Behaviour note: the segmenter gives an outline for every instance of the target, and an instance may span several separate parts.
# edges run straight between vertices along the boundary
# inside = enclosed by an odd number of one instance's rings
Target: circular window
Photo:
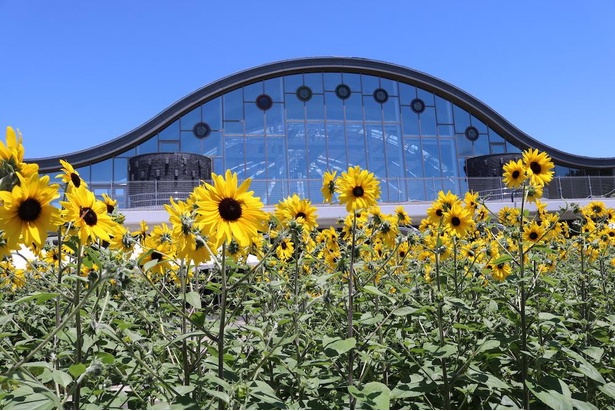
[[[425,104],[421,99],[417,98],[411,101],[410,106],[412,111],[416,113],[422,113],[425,109]]]
[[[201,122],[194,124],[193,131],[193,133],[196,137],[201,139],[206,137],[210,135],[211,131],[210,127],[207,123]]]
[[[338,98],[344,100],[349,98],[351,94],[351,90],[348,86],[344,84],[341,84],[336,87],[335,92]]]
[[[466,138],[471,141],[476,141],[479,137],[479,133],[477,129],[478,128],[472,127],[474,126],[470,126],[466,128],[465,133]]]
[[[388,95],[387,91],[381,88],[374,90],[373,96],[375,100],[379,103],[383,104],[384,103],[388,100]]]
[[[296,91],[296,95],[297,97],[300,101],[305,102],[309,101],[312,97],[312,91],[309,87],[305,86],[300,86]]]
[[[265,94],[262,94],[256,98],[256,104],[258,108],[264,111],[268,110],[272,107],[273,103],[272,99],[269,95]]]

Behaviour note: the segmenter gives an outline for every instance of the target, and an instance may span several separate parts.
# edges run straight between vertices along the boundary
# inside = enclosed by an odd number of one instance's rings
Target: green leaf
[[[492,265],[497,265],[508,262],[514,259],[509,255],[508,254],[504,254],[499,257],[492,262]]]
[[[475,353],[479,353],[491,350],[500,347],[500,341],[498,340],[485,340],[479,347]]]
[[[285,404],[279,399],[272,388],[267,383],[263,381],[258,380],[253,382],[250,386],[250,395],[261,400],[266,404],[272,406],[267,408],[277,408],[279,409],[286,408]]]
[[[583,357],[579,354],[565,347],[561,347],[562,351],[566,353],[570,358],[574,359],[577,363],[573,365],[573,367],[587,377],[593,380],[602,384],[606,384],[606,382],[598,370],[590,363]]]
[[[193,291],[186,293],[186,301],[192,306],[197,309],[201,309],[201,299],[199,293],[194,291]]]
[[[183,396],[191,392],[195,389],[195,387],[191,385],[188,386],[184,385],[177,385],[179,386],[174,386],[173,389],[176,392],[181,396]]]
[[[84,364],[80,363],[79,364],[75,364],[71,365],[68,369],[68,372],[75,378],[79,377],[81,375],[85,372],[87,368]]]
[[[397,316],[404,316],[411,315],[419,311],[423,312],[425,310],[421,309],[418,309],[413,307],[401,307],[397,309],[395,309],[392,313],[392,315]]]
[[[615,383],[613,382],[608,382],[608,383],[601,385],[598,387],[601,392],[610,397],[614,399],[615,399]]]
[[[52,373],[54,382],[63,387],[67,387],[73,380],[73,378],[67,373],[61,370],[53,370]]]
[[[552,390],[548,390],[542,387],[534,385],[531,381],[525,381],[530,391],[541,401],[545,404],[553,409],[557,410],[572,409],[572,401],[571,397],[562,394],[556,391]],[[561,385],[564,383],[560,381]]]
[[[376,287],[374,286],[368,285],[363,287],[363,291],[364,291],[369,294],[376,295],[384,297],[389,297],[381,291]]]
[[[52,299],[61,294],[57,293],[52,293],[39,292],[23,297],[17,300],[10,304],[16,304],[33,300],[36,300],[37,304],[41,304],[48,300]]]
[[[348,389],[349,393],[357,399],[356,409],[369,409],[384,410],[390,408],[390,398],[391,394],[389,389],[385,384],[378,382],[369,382],[363,386],[361,390],[360,390],[353,386],[349,386]]]
[[[349,339],[338,340],[331,343],[324,347],[325,354],[329,357],[333,357],[338,356],[350,350],[355,347],[356,343],[356,338],[347,338]]]

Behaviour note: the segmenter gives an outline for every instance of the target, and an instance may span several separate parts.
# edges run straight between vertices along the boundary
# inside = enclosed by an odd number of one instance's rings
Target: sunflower
[[[465,208],[455,203],[449,210],[444,213],[443,218],[443,222],[445,227],[451,235],[455,235],[459,238],[465,237],[466,233],[473,228],[474,224],[471,213]]]
[[[294,220],[296,221],[309,231],[311,231],[318,227],[317,220],[316,207],[312,206],[311,201],[307,199],[302,199],[296,194],[294,194],[290,197],[288,197],[276,205],[275,215],[283,225],[288,225],[288,223]]]
[[[87,187],[87,183],[81,179],[79,173],[75,170],[71,164],[64,160],[60,160],[62,167],[61,171],[64,173],[56,175],[56,178],[61,178],[63,183],[67,183],[69,187],[73,186],[78,189],[81,186]]]
[[[124,226],[120,224],[116,224],[113,229],[112,233],[110,235],[110,248],[115,250],[119,250],[126,253],[131,253],[134,247],[135,241],[130,233]]]
[[[411,218],[406,211],[404,207],[400,205],[395,208],[394,212],[397,217],[399,227],[400,226],[408,226],[412,224],[412,220]]]
[[[25,270],[16,268],[10,260],[4,260],[0,262],[0,290],[3,290],[5,288],[9,288],[13,292],[20,288],[24,287],[26,284]]]
[[[543,186],[536,186],[532,184],[527,187],[526,197],[526,201],[532,203],[534,203],[542,198],[543,194]]]
[[[108,194],[104,193],[102,195],[103,199],[102,201],[104,202],[107,208],[107,213],[112,214],[117,206],[118,201],[115,199],[111,198]]]
[[[478,209],[479,205],[478,200],[479,202],[479,194],[476,192],[472,191],[468,191],[467,193],[466,191],[464,198],[464,202],[465,208],[469,210],[472,214],[473,213]]]
[[[140,223],[139,229],[135,231],[131,232],[131,234],[138,242],[143,243],[149,235],[148,230],[149,232],[149,228],[145,220],[142,220]]]
[[[225,176],[211,174],[215,185],[205,184],[207,190],[203,190],[200,197],[196,202],[197,211],[206,230],[212,237],[216,249],[219,245],[228,243],[233,237],[242,248],[250,245],[252,237],[256,235],[259,230],[265,230],[268,220],[268,215],[262,210],[263,204],[258,197],[253,197],[253,191],[248,191],[252,179],[247,179],[238,188],[237,183],[237,174],[227,170]]]
[[[339,195],[339,200],[340,204],[345,204],[348,212],[355,211],[368,208],[376,204],[380,196],[380,188],[379,181],[375,178],[374,174],[366,170],[362,170],[359,166],[349,168],[347,172],[343,172],[337,184],[336,190]]]
[[[10,192],[0,191],[0,200],[3,204],[0,208],[0,230],[4,231],[8,247],[14,249],[20,242],[28,246],[33,244],[41,248],[47,237],[47,232],[56,230],[61,221],[59,217],[59,211],[50,203],[59,196],[57,184],[50,185],[48,175],[39,178],[38,174],[32,174],[27,180],[18,174],[20,185],[15,185]]]
[[[323,201],[326,203],[331,203],[332,197],[336,190],[336,183],[335,185],[337,171],[330,172],[326,171],[323,176],[323,184],[321,190],[322,195],[323,193]]]
[[[523,239],[528,242],[535,243],[539,241],[544,237],[545,233],[545,229],[534,220],[531,224],[527,225],[523,228]]]
[[[38,173],[38,164],[33,163],[31,164],[23,162],[24,156],[24,148],[22,142],[22,137],[19,131],[15,132],[13,128],[7,126],[6,133],[6,145],[0,140],[0,181],[2,181],[2,189],[10,191],[14,185],[19,184],[18,174],[27,180],[33,175]],[[1,179],[5,177],[10,177],[6,180]]]
[[[438,194],[438,198],[436,200],[442,207],[443,211],[447,211],[451,209],[455,204],[461,204],[461,200],[454,194],[449,190],[445,194],[441,189]]]
[[[526,178],[527,173],[525,165],[521,159],[517,160],[518,161],[512,160],[510,161],[503,166],[504,173],[503,174],[503,181],[505,185],[509,188],[518,188],[522,185]]]
[[[590,218],[596,220],[600,219],[602,217],[607,217],[607,209],[605,203],[601,201],[592,201],[582,208],[582,213],[586,218]]]
[[[490,271],[491,276],[496,280],[501,281],[505,280],[512,272],[512,268],[507,262],[502,262],[497,264],[490,264],[486,266]]]
[[[294,244],[289,238],[285,238],[281,240],[276,248],[276,253],[277,257],[281,260],[286,261],[291,258],[294,252]]]
[[[138,261],[139,265],[142,269],[147,270],[147,274],[150,279],[155,280],[161,279],[169,270],[175,270],[177,266],[174,261],[175,255],[175,250],[172,243],[155,243],[152,237],[148,237],[145,241],[145,245],[144,250],[139,257]]]
[[[442,205],[439,201],[434,201],[431,205],[427,210],[427,214],[429,222],[435,227],[439,225],[445,211]]]
[[[85,185],[81,185],[65,193],[68,200],[59,202],[63,206],[62,215],[65,222],[70,223],[77,229],[79,238],[82,244],[86,244],[90,241],[93,242],[99,239],[109,242],[111,233],[116,224],[112,219],[107,212],[107,205],[101,201],[96,199],[93,193],[87,189]]]
[[[539,152],[535,149],[529,149],[524,151],[522,160],[525,166],[531,182],[534,185],[539,186],[543,186],[551,181],[553,177],[553,172],[554,164],[549,156],[544,152]]]

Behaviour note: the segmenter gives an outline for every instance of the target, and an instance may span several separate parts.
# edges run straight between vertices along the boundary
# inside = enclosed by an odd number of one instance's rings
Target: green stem
[[[220,307],[219,329],[218,336],[218,376],[223,382],[224,378],[224,338],[226,319],[226,299],[227,295],[226,272],[226,244],[223,244],[222,249],[222,259],[220,271],[221,275]],[[219,409],[226,409],[226,404],[221,398],[219,401]],[[218,390],[222,391],[223,389],[222,385],[220,385]]]
[[[357,218],[356,211],[354,211],[353,218],[352,234],[351,253],[348,280],[348,298],[347,321],[348,323],[347,338],[352,338],[354,334],[353,324],[354,286],[354,269],[356,240],[356,222]],[[348,387],[353,386],[354,382],[353,380],[354,358],[355,351],[353,347],[348,353],[348,358],[347,381]],[[354,409],[356,402],[356,398],[351,394],[349,394],[349,409]]]
[[[83,338],[81,324],[81,310],[77,310],[75,314],[76,340],[75,346],[76,354],[76,364],[80,364],[83,362],[82,349]],[[80,398],[81,380],[76,380],[73,398],[73,409],[80,409]],[[80,277],[83,257],[83,247],[80,241],[79,242],[77,260],[76,275]],[[81,281],[77,278],[75,287],[74,306],[77,307],[80,305]]]

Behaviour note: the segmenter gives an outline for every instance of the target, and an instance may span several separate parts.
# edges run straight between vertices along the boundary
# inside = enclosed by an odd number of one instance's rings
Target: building
[[[350,164],[371,170],[381,180],[383,205],[433,200],[440,189],[460,194],[471,188],[493,195],[503,192],[501,184],[501,164],[529,147],[548,152],[556,164],[555,179],[545,190],[545,196],[553,199],[609,196],[614,188],[615,158],[589,158],[563,152],[548,146],[522,132],[481,101],[452,85],[424,73],[389,63],[358,58],[323,57],[287,60],[253,68],[225,77],[186,96],[137,128],[104,144],[85,150],[60,156],[27,160],[39,163],[41,173],[56,174],[60,158],[69,161],[97,194],[107,193],[118,200],[120,208],[155,207],[167,202],[169,197],[183,198],[203,179],[208,179],[210,170],[221,175],[227,168],[237,173],[240,180],[252,177],[251,187],[264,203],[272,205],[294,192],[317,203],[323,202],[320,191],[323,171],[346,170]]]

